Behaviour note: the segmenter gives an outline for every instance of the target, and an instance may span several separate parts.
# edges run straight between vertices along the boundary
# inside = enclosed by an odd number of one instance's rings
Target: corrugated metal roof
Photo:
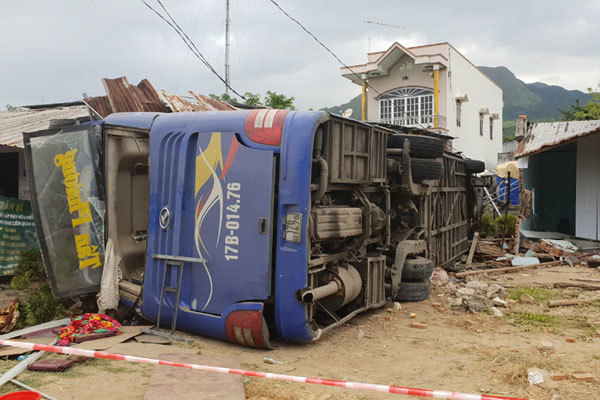
[[[551,149],[588,135],[596,133],[600,133],[600,120],[590,120],[588,121],[572,121],[556,122],[534,123],[529,125],[524,138],[519,144],[515,153],[515,157],[519,158]]]
[[[103,96],[86,98],[83,101],[94,111],[103,118],[113,113],[122,112],[142,112],[146,111],[169,112],[169,111],[160,98],[158,93],[147,79],[143,79],[137,86],[129,83],[126,77],[120,77],[115,79],[102,79],[107,95]]]
[[[201,95],[196,94],[190,90],[188,92],[191,96],[184,96],[170,95],[163,90],[161,94],[168,107],[174,112],[212,111],[233,111],[237,108],[221,100],[214,99]]]
[[[165,112],[210,111],[225,111],[236,110],[235,107],[223,101],[196,94],[189,90],[189,96],[170,95],[163,90],[160,95],[147,79],[143,79],[137,86],[129,84],[125,76],[114,79],[102,79],[108,96],[91,97],[83,99],[85,103],[102,118],[116,112],[139,112],[148,111]]]
[[[161,100],[158,94],[147,79],[142,80],[137,86],[130,85],[125,76],[114,79],[103,79],[103,83],[105,87],[110,104],[113,112],[149,111],[164,112],[168,112],[168,110]]]
[[[0,145],[15,146],[23,149],[23,142],[22,133],[27,132],[48,129],[50,120],[57,119],[71,119],[89,116],[87,106],[74,106],[68,107],[36,110],[32,110],[9,112],[0,112]]]

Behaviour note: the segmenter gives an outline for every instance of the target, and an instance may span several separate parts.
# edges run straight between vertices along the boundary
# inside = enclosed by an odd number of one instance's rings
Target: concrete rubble
[[[451,307],[461,309],[470,312],[487,312],[491,311],[495,316],[503,316],[503,312],[499,308],[507,308],[509,304],[505,297],[506,293],[505,289],[501,286],[497,284],[488,284],[482,281],[476,279],[472,279],[465,282],[450,282],[443,288],[448,296],[448,303]]]

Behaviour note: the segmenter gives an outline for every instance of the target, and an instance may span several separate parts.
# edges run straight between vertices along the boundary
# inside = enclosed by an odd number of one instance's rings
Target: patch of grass
[[[596,300],[588,304],[590,307],[599,308],[600,308],[600,299],[599,299],[597,300]]]
[[[552,293],[551,290],[542,288],[524,286],[520,286],[515,288],[510,289],[507,293],[508,298],[514,300],[519,301],[522,295],[526,294],[531,296],[537,301],[545,301],[552,297]]]
[[[531,327],[554,327],[557,323],[557,318],[554,316],[546,314],[541,314],[525,312],[517,312],[509,315],[509,316],[513,321],[516,325],[519,325]]]
[[[577,329],[585,332],[585,335],[581,336],[581,338],[585,338],[585,336],[593,334],[597,328],[595,325],[589,322],[586,316],[580,315],[556,316],[548,314],[543,314],[524,312],[515,312],[506,316],[511,319],[514,324],[525,328],[529,330],[551,329],[556,333],[562,332],[571,329]]]

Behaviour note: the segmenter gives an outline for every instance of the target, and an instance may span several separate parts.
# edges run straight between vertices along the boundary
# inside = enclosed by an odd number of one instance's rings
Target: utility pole
[[[229,95],[230,77],[230,63],[229,59],[230,55],[229,53],[230,49],[230,0],[226,0],[226,17],[225,26],[226,30],[225,35],[225,78],[226,86],[225,91],[226,95]]]

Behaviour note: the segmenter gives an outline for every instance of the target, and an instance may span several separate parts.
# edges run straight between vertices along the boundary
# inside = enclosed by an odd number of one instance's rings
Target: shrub
[[[482,215],[481,224],[481,232],[486,234],[488,236],[495,236],[497,228],[496,224],[493,218],[490,214],[484,214]]]
[[[34,280],[39,282],[21,303],[19,307],[20,315],[16,327],[20,328],[39,324],[63,317],[67,314],[68,301],[55,298],[48,283],[44,266],[39,249],[22,251],[21,260],[15,269],[15,274],[11,282],[11,287],[17,290],[23,290],[29,287]]]
[[[505,231],[507,236],[511,236],[515,234],[517,217],[509,214],[506,219],[506,231]],[[495,221],[497,228],[497,234],[501,235],[504,232],[505,220],[504,216],[499,216]]]

